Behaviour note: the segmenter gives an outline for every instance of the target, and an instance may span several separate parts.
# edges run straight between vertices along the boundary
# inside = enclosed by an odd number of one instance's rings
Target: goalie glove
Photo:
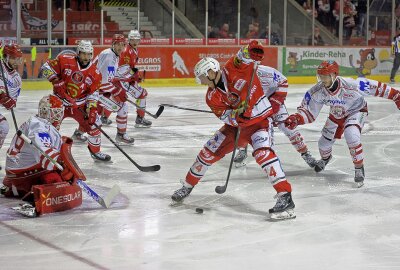
[[[16,106],[16,101],[8,96],[5,92],[2,92],[0,95],[0,104],[4,106],[8,111]]]
[[[295,129],[298,125],[302,125],[305,124],[303,117],[300,114],[296,113],[291,115],[284,121],[286,127],[290,129],[291,130]]]

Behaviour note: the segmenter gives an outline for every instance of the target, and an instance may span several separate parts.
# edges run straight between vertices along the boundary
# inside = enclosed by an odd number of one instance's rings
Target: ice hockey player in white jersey
[[[292,130],[285,127],[284,121],[289,115],[284,103],[287,95],[288,84],[287,79],[284,75],[277,70],[271,67],[263,65],[258,65],[257,74],[265,94],[269,99],[274,111],[272,118],[273,125],[278,127],[289,139],[292,145],[310,167],[315,168],[316,160],[308,150],[308,148],[304,141],[303,137],[299,131],[295,129]],[[238,52],[235,59],[235,65],[246,64],[256,61],[260,62],[264,57],[264,50],[262,44],[254,40],[247,45],[241,48]],[[236,168],[246,165],[247,153],[247,146],[241,146],[234,160]]]
[[[118,104],[119,108],[117,112],[116,123],[117,121],[117,128],[116,143],[134,144],[134,139],[127,135],[128,107],[126,90],[115,82],[114,78],[116,75],[119,65],[119,57],[125,47],[125,37],[121,34],[114,34],[112,42],[112,47],[104,50],[96,57],[95,62],[99,71],[102,76],[102,83],[100,89],[100,94]],[[113,112],[106,108],[103,103],[103,106],[100,106],[101,110],[103,124],[108,125],[110,124],[108,117]]]
[[[21,89],[21,78],[17,70],[18,65],[22,64],[22,52],[20,46],[17,44],[9,44],[4,46],[3,51],[3,58],[0,62],[1,67],[0,80],[0,103],[5,109],[10,110],[16,106],[17,99],[20,93]],[[5,139],[9,131],[9,125],[7,120],[0,112],[0,148],[2,147]],[[4,74],[4,79],[2,74]]]
[[[386,84],[377,81],[364,78],[353,79],[339,76],[339,65],[334,61],[323,61],[317,68],[318,83],[307,91],[300,105],[297,109],[297,113],[291,115],[285,120],[285,124],[289,129],[293,129],[298,126],[314,122],[323,106],[326,105],[330,107],[330,112],[322,131],[322,135],[318,141],[319,151],[322,159],[318,161],[314,168],[316,172],[321,172],[332,158],[332,147],[336,139],[340,139],[344,134],[355,169],[355,175],[354,180],[359,188],[363,186],[365,177],[364,165],[363,163],[364,155],[361,140],[361,131],[367,118],[368,112],[367,103],[364,96],[371,95],[393,100],[400,110],[400,92]]]
[[[66,210],[79,206],[82,202],[81,189],[75,182],[78,178],[85,180],[84,176],[70,154],[71,150],[72,140],[66,137],[61,137],[59,130],[64,111],[63,101],[54,95],[47,95],[40,100],[39,105],[38,114],[32,117],[21,125],[19,130],[45,152],[49,156],[62,165],[64,169],[61,171],[33,146],[25,141],[16,134],[13,138],[10,147],[7,152],[6,167],[6,175],[3,181],[3,186],[0,190],[2,195],[9,197],[17,197],[29,202],[13,209],[27,216],[33,217],[39,214]]]

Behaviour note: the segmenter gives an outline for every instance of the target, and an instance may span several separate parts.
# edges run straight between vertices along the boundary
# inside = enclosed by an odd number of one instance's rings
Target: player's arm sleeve
[[[277,73],[273,75],[276,76],[278,81],[277,84],[277,89],[275,93],[278,96],[283,98],[283,100],[285,100],[287,96],[288,92],[288,82],[286,77],[278,71],[274,71]]]
[[[300,106],[297,109],[298,112],[304,120],[305,124],[314,122],[317,117],[319,114],[324,104],[318,100],[318,93],[317,93],[312,89],[308,91],[307,91],[302,101]]]
[[[358,80],[357,78],[358,90],[359,92],[364,95],[370,95],[380,97],[387,99],[393,100],[394,96],[398,94],[400,92],[399,91],[385,83],[384,83],[377,81],[364,78],[359,78]]]
[[[222,100],[221,94],[215,90],[209,90],[207,91],[206,102],[208,106],[209,106],[211,110],[220,120],[229,125],[234,126],[238,126],[238,124],[236,120],[236,111],[228,107]]]
[[[60,60],[57,58],[50,60],[43,64],[41,68],[42,76],[46,78],[47,80],[51,82],[57,79],[58,79],[61,74],[61,69]]]

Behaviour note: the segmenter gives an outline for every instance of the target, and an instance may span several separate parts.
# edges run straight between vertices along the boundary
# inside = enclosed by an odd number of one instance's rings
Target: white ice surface
[[[103,151],[112,156],[113,164],[93,162],[84,144],[74,144],[72,152],[88,179],[87,184],[103,195],[115,184],[120,185],[122,192],[109,209],[103,209],[86,195],[81,207],[65,212],[46,215],[34,219],[24,218],[9,208],[18,204],[18,200],[0,198],[0,269],[171,269],[175,270],[244,269],[400,269],[400,184],[399,180],[400,158],[400,113],[391,101],[372,97],[368,99],[370,115],[362,137],[365,154],[366,182],[361,189],[354,188],[352,163],[344,139],[337,141],[334,147],[334,158],[325,171],[317,174],[307,166],[282,133],[275,132],[276,149],[293,189],[297,219],[280,222],[270,222],[267,217],[268,209],[275,204],[274,191],[263,172],[252,158],[246,168],[233,169],[227,192],[220,196],[214,192],[215,186],[224,184],[230,159],[230,154],[210,169],[204,178],[181,206],[170,206],[170,195],[182,185],[178,181],[183,179],[202,146],[222,124],[211,114],[165,108],[164,112],[154,123],[150,129],[136,129],[132,126],[136,115],[132,106],[129,118],[129,134],[134,136],[136,145],[123,148],[140,166],[161,164],[160,172],[141,172],[131,163],[103,136]],[[148,111],[155,113],[160,102],[207,110],[204,100],[205,88],[177,88],[149,88]],[[38,100],[49,91],[22,92],[15,113],[20,124],[36,111]],[[313,155],[318,157],[317,141],[328,113],[325,109],[314,123],[300,128]],[[290,86],[287,104],[289,112],[294,112],[307,88],[303,85]],[[11,115],[6,112],[10,127],[10,133],[0,154],[3,169],[5,153],[14,132]],[[73,120],[65,120],[60,132],[71,136],[76,125]],[[111,137],[116,138],[115,114],[113,126],[103,128]],[[195,207],[204,208],[204,214],[196,214]]]

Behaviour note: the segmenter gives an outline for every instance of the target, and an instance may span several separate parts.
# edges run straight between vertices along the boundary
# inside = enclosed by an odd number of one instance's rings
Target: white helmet
[[[200,83],[200,79],[198,78],[202,75],[205,75],[207,78],[208,76],[208,71],[210,70],[214,70],[212,71],[216,72],[220,71],[220,66],[219,62],[215,59],[213,58],[207,57],[202,59],[195,65],[194,72],[196,79],[196,81],[199,85]]]
[[[128,40],[136,39],[140,40],[141,38],[141,36],[138,30],[131,30],[128,35]]]
[[[64,115],[64,106],[62,100],[56,96],[52,94],[45,96],[39,101],[38,114],[38,116],[47,120],[55,127],[59,129],[62,120]]]
[[[88,40],[80,40],[77,47],[77,54],[79,55],[80,52],[88,53],[93,54],[93,48],[92,43]]]

